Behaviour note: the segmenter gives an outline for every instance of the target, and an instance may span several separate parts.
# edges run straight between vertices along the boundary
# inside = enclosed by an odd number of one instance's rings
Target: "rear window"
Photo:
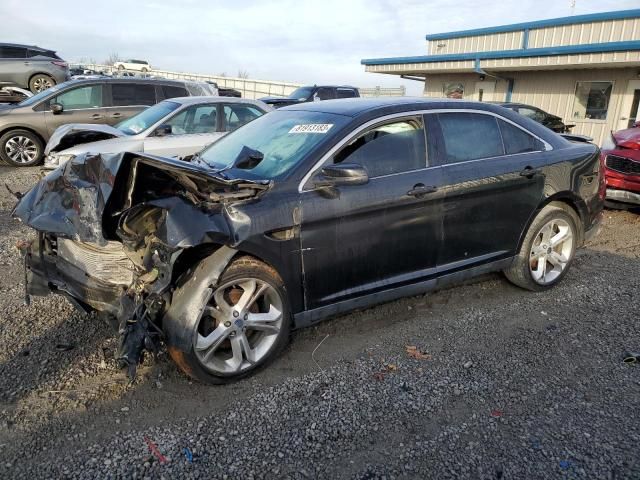
[[[27,55],[29,58],[41,56],[39,57],[45,57],[49,58],[60,59],[53,51],[28,49],[27,51]]]
[[[0,58],[10,59],[17,58],[27,58],[27,49],[23,47],[7,46],[0,46]]]
[[[494,157],[503,155],[504,151],[500,131],[495,117],[491,115],[468,113],[443,113],[437,115],[440,125],[444,142],[445,153],[441,157],[442,163],[448,164],[484,158]]]
[[[357,96],[355,90],[351,89],[347,89],[339,88],[337,91],[337,98],[353,98]]]
[[[138,84],[122,84],[114,83],[112,86],[112,106],[118,106],[141,105],[154,105],[156,102],[154,85]]]
[[[164,97],[166,99],[172,98],[189,96],[188,91],[184,87],[174,86],[162,86]]]

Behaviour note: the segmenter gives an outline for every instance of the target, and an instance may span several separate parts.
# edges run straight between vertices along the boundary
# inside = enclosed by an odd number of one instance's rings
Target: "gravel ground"
[[[76,313],[65,300],[53,296],[22,306],[22,266],[13,246],[28,230],[8,218],[14,202],[5,191],[0,192],[0,358],[0,478],[388,478],[546,479],[551,478],[640,479],[640,366],[622,363],[624,351],[640,351],[637,317],[640,304],[640,216],[635,212],[608,211],[602,234],[579,253],[565,281],[550,292],[532,294],[515,288],[498,275],[488,275],[444,291],[398,301],[342,317],[295,334],[291,345],[273,365],[247,380],[223,387],[205,387],[180,374],[164,353],[146,362],[136,383],[130,386],[111,360],[115,342],[110,328],[95,318]],[[23,191],[37,178],[37,170],[0,168],[0,182]]]

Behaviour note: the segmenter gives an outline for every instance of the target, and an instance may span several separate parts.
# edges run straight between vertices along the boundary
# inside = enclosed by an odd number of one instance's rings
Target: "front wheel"
[[[186,352],[169,349],[172,358],[188,375],[204,383],[217,384],[227,383],[246,376],[275,358],[288,342],[290,333],[291,317],[284,284],[275,270],[254,258],[245,256],[234,260],[226,269],[215,286],[210,287],[200,317],[187,336],[192,339],[191,348]],[[193,298],[203,298],[199,292],[193,292]]]
[[[573,260],[579,239],[579,218],[573,209],[563,204],[552,203],[542,209],[532,223],[526,235],[519,253],[515,258],[512,266],[504,271],[507,278],[516,285],[528,290],[539,291],[548,289],[559,283],[566,274]]]
[[[17,167],[24,167],[36,165],[41,162],[44,148],[43,143],[39,137],[30,131],[24,130],[13,130],[6,133],[0,137],[0,159],[6,164]]]

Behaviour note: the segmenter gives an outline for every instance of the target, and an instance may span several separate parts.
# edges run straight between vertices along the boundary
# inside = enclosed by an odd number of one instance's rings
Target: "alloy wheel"
[[[267,282],[256,278],[246,278],[231,281],[223,285],[216,287],[202,313],[198,326],[198,331],[194,340],[196,357],[205,368],[217,374],[232,375],[240,373],[265,358],[272,349],[277,340],[283,324],[283,300],[275,288]]]
[[[49,79],[45,77],[37,77],[33,82],[33,89],[37,92],[35,93],[39,93],[52,87],[53,87],[53,82]]]
[[[568,222],[563,219],[557,218],[549,221],[541,228],[535,237],[531,247],[529,264],[532,277],[538,284],[543,285],[551,283],[559,277],[570,262],[574,249],[574,236],[572,228]]]
[[[6,155],[16,164],[26,164],[34,162],[37,158],[38,154],[38,147],[32,140],[25,136],[17,136],[9,138],[4,146]]]

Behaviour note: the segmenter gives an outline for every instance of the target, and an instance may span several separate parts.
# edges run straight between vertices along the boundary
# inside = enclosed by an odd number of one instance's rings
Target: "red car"
[[[601,151],[602,159],[605,166],[606,188],[606,199],[609,201],[640,205],[640,121],[631,128],[612,133],[611,137],[603,143]]]

